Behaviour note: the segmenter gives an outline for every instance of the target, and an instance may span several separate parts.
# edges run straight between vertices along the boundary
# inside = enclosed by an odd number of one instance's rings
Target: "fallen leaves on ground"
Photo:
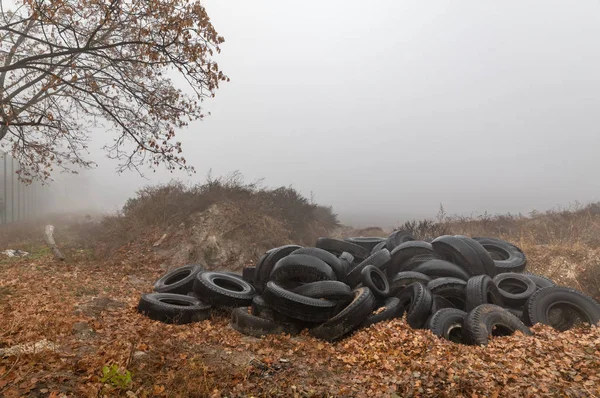
[[[188,325],[168,325],[153,321],[137,313],[136,308],[140,295],[151,290],[152,284],[164,271],[149,257],[137,262],[130,259],[119,264],[59,263],[46,256],[35,260],[25,259],[0,265],[0,352],[0,396],[62,397],[113,396],[136,397],[216,397],[279,396],[286,397],[321,396],[357,397],[393,396],[486,397],[517,396],[564,396],[581,397],[600,396],[600,328],[585,328],[560,333],[541,325],[534,327],[534,336],[517,335],[493,338],[487,347],[463,346],[439,339],[428,331],[412,329],[401,319],[379,323],[359,331],[339,343],[331,344],[310,337],[306,332],[294,337],[279,335],[258,339],[242,335],[230,327],[227,313],[218,313],[210,320]],[[131,383],[124,387],[101,382],[103,366],[112,366],[132,374]],[[40,349],[17,350],[13,347],[36,347]]]

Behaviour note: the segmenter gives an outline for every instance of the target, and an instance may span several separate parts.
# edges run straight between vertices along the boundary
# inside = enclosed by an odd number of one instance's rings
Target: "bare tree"
[[[0,35],[0,147],[9,151],[20,163],[20,179],[27,181],[48,179],[55,168],[73,171],[78,167],[89,167],[94,164],[86,159],[90,128],[101,126],[115,135],[112,144],[105,147],[109,157],[117,159],[120,170],[149,166],[165,165],[169,170],[182,169],[193,171],[182,155],[181,143],[174,140],[176,130],[204,117],[200,104],[205,98],[213,96],[220,82],[229,80],[211,58],[224,40],[214,29],[204,7],[196,0],[20,0],[9,9],[2,0]],[[183,76],[189,85],[188,94],[176,88],[168,75],[171,71]]]

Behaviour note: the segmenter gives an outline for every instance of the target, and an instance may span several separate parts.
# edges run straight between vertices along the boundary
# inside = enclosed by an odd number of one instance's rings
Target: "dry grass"
[[[517,245],[528,255],[528,271],[546,275],[552,278],[558,283],[568,285],[581,290],[596,298],[600,298],[600,202],[586,205],[576,205],[566,209],[556,209],[544,212],[533,212],[527,216],[521,215],[491,215],[486,213],[476,217],[447,216],[442,206],[436,220],[409,221],[399,227],[399,229],[407,229],[420,239],[432,239],[443,234],[458,234],[475,237],[495,237],[509,241]]]

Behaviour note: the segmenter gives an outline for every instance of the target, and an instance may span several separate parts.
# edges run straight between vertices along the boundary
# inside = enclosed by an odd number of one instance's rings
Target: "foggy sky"
[[[442,202],[448,213],[521,212],[600,199],[600,155],[600,4],[595,1],[382,1],[329,0],[277,1],[210,0],[204,3],[218,32],[226,38],[217,62],[230,78],[204,106],[213,115],[178,134],[183,143],[185,157],[198,169],[197,180],[202,180],[210,168],[215,176],[238,170],[249,180],[263,178],[266,186],[292,185],[308,196],[312,191],[318,203],[332,205],[346,223],[392,226],[411,217],[433,217]],[[87,175],[87,188],[78,192],[107,209],[121,205],[135,188],[153,182],[164,182],[175,176],[165,172],[149,173],[150,181],[141,180],[134,172],[114,178],[115,165],[96,150],[93,154],[100,167]],[[97,146],[109,139],[101,134],[94,141]],[[188,181],[187,175],[174,175]]]

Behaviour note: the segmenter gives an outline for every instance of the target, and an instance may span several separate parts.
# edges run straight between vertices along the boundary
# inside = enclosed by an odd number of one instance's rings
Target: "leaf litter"
[[[168,325],[153,321],[137,313],[136,308],[140,294],[152,290],[152,282],[164,272],[149,255],[139,260],[132,252],[117,263],[96,264],[81,260],[74,264],[57,263],[49,256],[36,259],[26,258],[0,265],[0,288],[7,292],[0,297],[0,397],[85,397],[89,396],[158,397],[322,397],[434,396],[439,397],[531,397],[544,396],[589,397],[600,396],[600,327],[584,327],[560,333],[547,326],[537,325],[532,328],[534,336],[515,335],[493,338],[487,347],[464,346],[441,339],[426,330],[413,330],[401,319],[382,322],[360,330],[340,342],[331,344],[313,338],[305,332],[298,336],[276,335],[259,339],[245,336],[231,329],[227,313],[216,314],[212,319],[189,325]],[[115,368],[115,374],[131,374],[131,382],[111,384],[102,378],[105,367]],[[16,347],[34,347],[41,342],[52,347],[44,350],[20,350]],[[81,335],[75,331],[82,324],[94,332]],[[83,311],[90,302],[110,304]],[[139,283],[131,283],[132,274]]]

